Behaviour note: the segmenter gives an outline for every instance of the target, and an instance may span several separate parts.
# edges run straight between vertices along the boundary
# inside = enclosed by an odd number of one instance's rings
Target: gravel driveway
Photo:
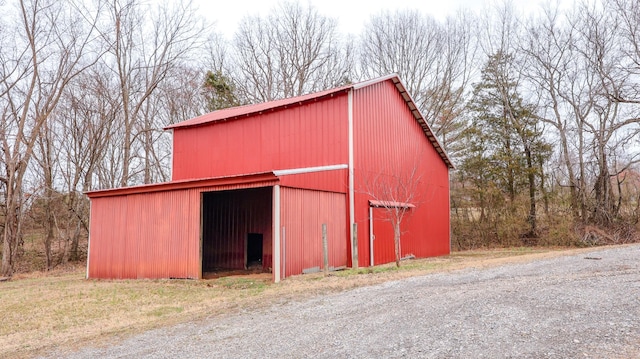
[[[248,311],[147,332],[106,348],[86,348],[77,353],[65,354],[72,358],[121,357],[148,358],[420,358],[640,358],[640,245],[600,250],[577,255],[484,269],[471,269],[412,278],[291,303],[280,304],[261,310]]]

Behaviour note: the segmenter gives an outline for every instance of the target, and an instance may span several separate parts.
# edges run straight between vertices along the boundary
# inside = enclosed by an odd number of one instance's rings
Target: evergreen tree
[[[203,84],[204,96],[206,100],[206,107],[209,112],[221,109],[238,106],[241,104],[236,94],[235,87],[230,79],[219,71],[213,72],[209,70],[206,74],[205,80]]]
[[[528,192],[529,208],[527,219],[529,226],[527,237],[535,237],[537,233],[536,210],[536,179],[542,176],[539,158],[546,159],[550,156],[550,146],[543,137],[541,126],[536,118],[534,106],[525,103],[518,91],[517,76],[512,70],[513,56],[502,52],[498,52],[490,57],[483,69],[481,81],[474,86],[474,94],[469,106],[472,117],[471,125],[464,131],[469,149],[461,167],[465,177],[477,190],[476,198],[481,209],[481,220],[484,216],[487,189],[495,185],[507,199],[512,211],[518,193],[526,188]]]

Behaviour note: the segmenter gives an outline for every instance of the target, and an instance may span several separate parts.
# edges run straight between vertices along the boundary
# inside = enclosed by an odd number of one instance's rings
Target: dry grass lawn
[[[228,277],[208,280],[86,280],[84,269],[79,267],[45,274],[39,273],[18,276],[0,285],[0,357],[29,357],[45,353],[59,346],[70,348],[91,344],[98,345],[146,330],[176,323],[231,313],[242,309],[262,307],[320,294],[329,293],[429,273],[455,270],[464,268],[493,266],[581,252],[590,249],[515,248],[509,249],[457,252],[449,256],[426,259],[403,261],[400,270],[391,265],[336,272],[325,278],[322,274],[303,275],[289,278],[278,284],[270,283],[270,274]]]

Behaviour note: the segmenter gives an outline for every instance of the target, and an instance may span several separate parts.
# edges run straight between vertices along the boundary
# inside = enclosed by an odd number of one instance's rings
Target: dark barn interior
[[[227,270],[235,270],[258,269],[264,271],[270,270],[272,263],[272,187],[210,192],[203,193],[202,200],[202,274]]]

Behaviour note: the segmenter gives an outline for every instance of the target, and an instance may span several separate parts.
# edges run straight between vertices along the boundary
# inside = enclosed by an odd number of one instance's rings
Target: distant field
[[[513,248],[509,249],[457,252],[445,257],[403,261],[400,269],[387,265],[334,272],[328,278],[319,273],[288,278],[280,284],[271,284],[271,274],[243,275],[206,280],[85,280],[84,266],[69,270],[21,275],[0,284],[0,357],[30,357],[59,346],[74,347],[94,343],[106,343],[115,337],[120,337],[163,326],[246,309],[250,309],[326,293],[434,272],[455,270],[470,267],[483,267],[555,256],[592,249]]]

